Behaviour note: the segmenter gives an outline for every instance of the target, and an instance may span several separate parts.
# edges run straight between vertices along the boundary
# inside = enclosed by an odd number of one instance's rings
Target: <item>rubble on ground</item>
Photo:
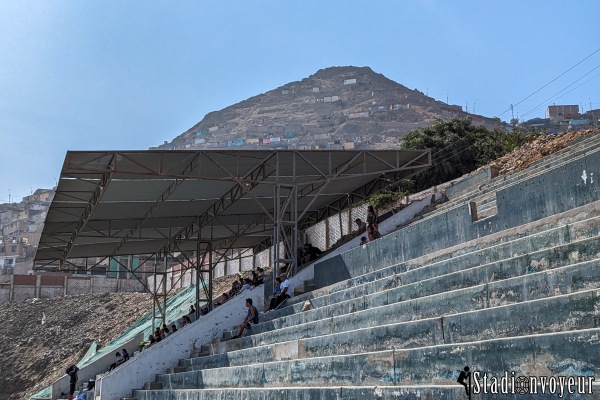
[[[548,155],[556,152],[562,149],[570,142],[592,133],[599,134],[600,130],[599,128],[589,130],[585,130],[554,135],[541,135],[537,137],[530,142],[516,149],[510,153],[489,164],[498,168],[499,175],[518,172],[525,169],[532,163]]]
[[[79,361],[95,339],[99,342],[99,347],[107,345],[152,308],[151,295],[136,293],[104,293],[43,299],[35,298],[20,302],[13,302],[0,305],[0,338],[0,362],[2,366],[2,373],[0,377],[0,400],[23,400],[43,389],[64,375],[66,367]]]

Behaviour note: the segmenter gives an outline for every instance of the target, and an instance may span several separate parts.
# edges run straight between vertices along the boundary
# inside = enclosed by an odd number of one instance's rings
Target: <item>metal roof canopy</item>
[[[176,248],[180,251],[194,251],[221,248],[260,248],[285,239],[277,232],[303,230],[378,191],[392,182],[412,175],[432,165],[430,150],[366,150],[344,151],[312,150],[240,150],[172,151],[151,150],[145,151],[67,151],[56,193],[48,212],[35,260],[35,269],[60,269],[67,259],[145,254],[166,254]]]

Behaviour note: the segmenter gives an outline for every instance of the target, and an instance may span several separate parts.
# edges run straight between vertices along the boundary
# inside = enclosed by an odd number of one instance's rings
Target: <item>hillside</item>
[[[332,67],[320,70],[308,77],[282,86],[207,115],[198,123],[172,141],[157,147],[163,149],[259,148],[296,149],[343,149],[362,148],[383,149],[395,146],[399,137],[418,128],[431,125],[436,118],[448,119],[459,117],[471,116],[476,124],[482,124],[491,127],[499,126],[499,120],[469,114],[463,111],[461,106],[450,105],[427,96],[416,89],[410,89],[375,72],[368,67]]]
[[[27,398],[62,376],[67,366],[78,362],[86,352],[93,341],[97,340],[100,347],[108,344],[143,315],[151,309],[152,303],[150,294],[128,293],[107,293],[92,295],[71,296],[49,299],[34,299],[0,305],[0,338],[0,350],[2,369],[0,377],[0,400],[21,400]]]

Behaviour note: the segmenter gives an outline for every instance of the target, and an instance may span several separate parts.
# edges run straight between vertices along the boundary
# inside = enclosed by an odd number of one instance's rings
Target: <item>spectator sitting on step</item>
[[[155,339],[154,335],[150,334],[148,340],[147,346],[151,346],[155,344],[156,342],[156,337]]]
[[[257,324],[259,320],[258,311],[254,305],[253,307],[253,302],[251,298],[246,298],[246,306],[248,309],[247,314],[243,322],[239,325],[238,334],[233,338],[239,338],[242,336],[244,329],[251,329],[251,324]]]
[[[174,324],[172,324],[171,327],[171,332],[174,333],[178,331],[176,330],[178,330],[176,325]]]
[[[257,267],[258,283],[259,284],[263,284],[264,282],[264,275],[265,277],[264,269],[260,267]]]
[[[127,350],[126,349],[122,349],[122,354],[124,361],[124,362],[129,360],[130,358],[130,356]]]
[[[303,264],[316,260],[322,253],[322,252],[323,251],[316,247],[311,245],[310,243],[306,243],[303,247],[303,251],[302,258]]]
[[[184,326],[188,325],[192,323],[191,319],[186,315],[185,314],[182,318],[182,326]]]
[[[244,284],[240,289],[239,294],[241,294],[245,292],[246,291],[254,289],[254,285],[253,287],[252,282],[250,279],[244,279]]]
[[[171,333],[167,325],[163,323],[162,330],[164,333],[164,337],[166,337],[170,335]]]
[[[269,309],[267,310],[274,310],[282,303],[286,300],[291,297],[292,291],[289,280],[287,278],[287,274],[283,272],[280,276],[281,285],[280,283],[280,293],[276,296],[271,299]]]
[[[253,286],[255,286],[255,287],[259,285],[259,282],[258,275],[257,271],[253,270],[251,271],[252,277],[251,281]]]
[[[164,333],[159,327],[156,327],[155,332],[154,330],[154,335],[155,339],[157,342],[163,339]]]
[[[270,307],[271,301],[279,295],[281,291],[281,281],[280,277],[276,277],[275,280],[275,284],[273,292],[273,297],[272,295],[268,302],[269,306],[265,306],[267,307],[262,311],[265,312],[266,312],[270,310]]]
[[[228,295],[230,298],[235,296],[238,292],[240,289],[240,284],[238,280],[235,280],[232,284],[231,288],[228,293]]]
[[[223,304],[229,300],[229,296],[227,292],[224,292],[214,304],[215,307],[219,306]]]
[[[357,228],[356,235],[359,235],[365,232],[366,230],[366,223],[364,222],[359,218],[358,218],[353,221],[357,224]]]
[[[109,372],[116,368],[118,366],[125,362],[124,357],[120,352],[116,352],[115,357],[116,357],[116,361],[110,365],[110,366],[108,370]]]
[[[363,245],[367,243],[368,242],[367,237],[363,236],[360,239],[360,244],[358,245]]]

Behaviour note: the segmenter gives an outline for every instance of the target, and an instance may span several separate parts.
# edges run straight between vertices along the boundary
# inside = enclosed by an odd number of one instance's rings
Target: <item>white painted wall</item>
[[[141,331],[133,338],[126,342],[119,348],[117,348],[99,358],[92,363],[81,367],[78,372],[78,377],[77,388],[89,381],[89,379],[96,379],[96,376],[107,371],[111,364],[116,361],[115,353],[123,348],[127,349],[130,355],[132,354],[137,350],[139,343],[143,338],[143,334]],[[68,393],[70,384],[70,377],[66,374],[51,385],[51,397],[53,400],[63,398],[60,393]],[[69,365],[64,365],[65,370]]]
[[[222,337],[222,331],[231,329],[242,322],[247,312],[245,305],[245,298],[252,298],[255,305],[262,305],[264,301],[264,290],[262,285],[253,290],[245,292],[242,296],[238,296],[219,307],[197,321],[179,330],[165,339],[140,353],[114,371],[96,382],[96,394],[99,400],[117,400],[131,395],[132,390],[142,388],[145,383],[154,382],[157,374],[164,373],[168,368],[177,366],[180,359],[188,358],[192,352],[199,351],[201,346],[210,343],[214,340]]]
[[[382,236],[396,230],[398,226],[406,223],[414,218],[416,214],[423,210],[425,206],[431,204],[431,196],[427,196],[420,200],[416,200],[411,203],[400,211],[378,224],[379,230]],[[354,238],[341,246],[334,251],[316,260],[315,263],[318,263],[350,250],[359,246],[361,235]],[[441,193],[437,192],[433,194],[436,200],[440,199],[443,195]],[[313,278],[314,276],[314,266],[313,268]],[[364,236],[367,236],[365,232]]]

